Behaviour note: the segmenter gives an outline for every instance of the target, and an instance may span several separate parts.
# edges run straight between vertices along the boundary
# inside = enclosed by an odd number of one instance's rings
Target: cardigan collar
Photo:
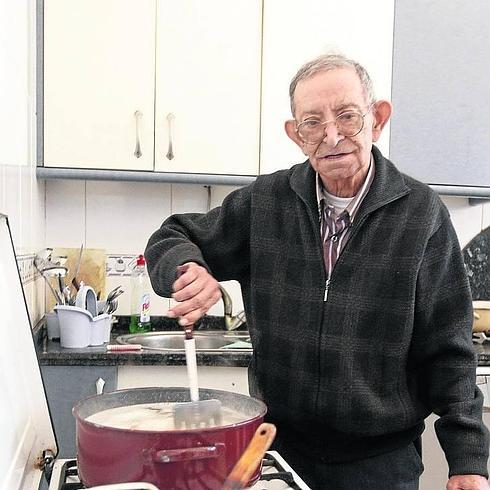
[[[378,148],[373,145],[372,150],[376,169],[374,178],[369,191],[364,199],[359,212],[361,214],[367,213],[405,195],[410,192],[410,188],[406,185],[404,177],[402,173],[396,169],[392,162],[385,158],[381,153]],[[290,176],[290,185],[294,192],[312,209],[317,213],[316,190],[316,181],[315,177],[316,173],[308,160],[301,164],[293,167]]]

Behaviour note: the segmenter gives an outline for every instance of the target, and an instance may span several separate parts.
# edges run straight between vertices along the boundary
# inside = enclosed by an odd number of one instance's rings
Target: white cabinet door
[[[52,167],[82,167],[91,168],[153,170],[155,25],[156,0],[86,0],[75,2],[63,0],[44,0],[44,165]],[[140,157],[135,156],[137,133],[135,111],[140,113],[139,121]]]
[[[158,2],[156,69],[155,165],[157,171],[254,175],[258,173],[260,90],[261,28],[262,0],[189,0],[183,1],[163,0]]]
[[[117,389],[125,389],[129,388],[161,386],[166,387],[188,387],[188,381],[187,372],[185,366],[118,366],[118,376]],[[223,390],[248,395],[248,376],[246,367],[224,367],[198,366],[198,380],[200,388],[206,388]]]
[[[305,160],[304,156],[299,149],[287,136],[284,130],[284,122],[291,117],[289,102],[289,83],[301,65],[315,57],[333,49],[355,59],[364,65],[372,77],[378,98],[390,98],[393,34],[394,0],[381,0],[377,2],[367,2],[363,0],[347,0],[341,2],[310,0],[264,0],[262,109],[260,173],[268,173]],[[379,145],[383,152],[387,155],[389,131],[386,127]]]

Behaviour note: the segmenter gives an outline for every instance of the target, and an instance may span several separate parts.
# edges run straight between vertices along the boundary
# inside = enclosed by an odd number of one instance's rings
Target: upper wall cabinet
[[[115,0],[72,2],[64,0],[44,0],[44,166],[54,167],[145,170],[164,172],[252,175],[258,174],[260,111],[260,80],[262,0],[184,0]]]
[[[62,0],[44,0],[44,166],[56,167],[153,170],[154,87],[155,69],[155,0],[88,0],[73,2]]]
[[[291,117],[288,91],[290,82],[299,67],[314,57],[331,50],[336,50],[361,62],[369,72],[375,85],[377,98],[391,98],[391,68],[393,36],[394,0],[380,0],[376,2],[365,2],[358,0],[345,0],[341,2],[310,0],[264,0],[262,116],[261,127],[261,160],[260,173],[267,173],[280,168],[286,168],[305,159],[299,148],[288,138],[284,130],[284,122]],[[388,155],[389,127],[386,127],[379,144],[382,151]]]
[[[181,1],[169,0],[157,2],[157,19],[155,153],[155,170],[167,172],[204,172],[208,173],[254,175],[258,174],[259,150],[261,35],[262,1],[252,0],[189,0]]]

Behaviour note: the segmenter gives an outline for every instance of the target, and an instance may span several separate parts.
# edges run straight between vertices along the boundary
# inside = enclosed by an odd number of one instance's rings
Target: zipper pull
[[[325,286],[324,298],[324,302],[326,302],[327,301],[328,293],[330,283],[330,279],[329,277],[326,281]]]

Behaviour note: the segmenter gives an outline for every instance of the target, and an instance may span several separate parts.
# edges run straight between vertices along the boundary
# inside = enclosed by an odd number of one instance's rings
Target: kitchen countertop
[[[107,352],[106,345],[94,346],[83,348],[65,348],[61,347],[59,340],[47,340],[45,324],[41,323],[33,332],[40,365],[89,366],[134,365],[184,366],[186,362],[184,352],[167,352],[148,350],[125,352]],[[252,357],[251,352],[239,352],[228,350],[222,352],[202,353],[197,352],[197,363],[201,366],[241,367],[247,367]],[[182,332],[182,329],[175,320],[165,317],[152,318],[152,331],[171,331],[176,330]],[[222,317],[206,316],[195,325],[196,331],[215,330],[224,330]],[[116,344],[115,337],[128,333],[129,317],[118,317],[118,322],[113,325],[110,344]],[[246,324],[242,328],[246,330]]]
[[[39,362],[42,365],[64,365],[79,366],[88,365],[92,366],[125,365],[151,365],[174,366],[185,365],[185,353],[160,352],[145,350],[130,352],[107,352],[105,345],[74,349],[60,347],[59,340],[50,340],[46,339],[44,323],[41,323],[34,331]],[[197,365],[206,366],[247,367],[253,355],[249,352],[237,352],[228,350],[214,353],[197,353]],[[196,330],[223,330],[223,317],[206,316],[196,324]],[[166,331],[173,330],[182,331],[176,321],[166,317],[152,318],[152,331],[162,330]],[[490,341],[483,343],[475,343],[475,349],[478,356],[478,366],[490,366]],[[111,343],[115,343],[116,337],[128,333],[129,317],[118,317],[118,321],[113,327],[111,338]],[[246,330],[246,324],[242,328]]]

